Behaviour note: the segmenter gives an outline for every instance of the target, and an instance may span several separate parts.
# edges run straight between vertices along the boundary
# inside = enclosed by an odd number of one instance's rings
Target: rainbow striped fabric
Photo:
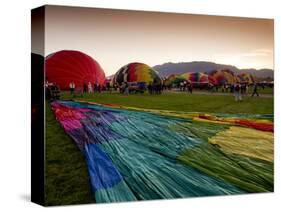
[[[94,103],[67,101],[57,101],[52,103],[52,109],[57,119],[65,131],[73,140],[81,151],[87,163],[93,194],[96,202],[112,202],[177,198],[221,195],[241,194],[273,191],[273,115],[239,115],[217,114],[183,113],[172,111],[164,111],[124,107],[113,105],[103,105]]]

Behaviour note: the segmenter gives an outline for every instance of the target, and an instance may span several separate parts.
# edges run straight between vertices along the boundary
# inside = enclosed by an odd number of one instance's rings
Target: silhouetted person
[[[88,82],[88,92],[91,93],[93,92],[93,90],[91,82]]]
[[[252,97],[256,94],[258,97],[259,95],[258,90],[258,86],[256,82],[254,85],[252,96]]]
[[[241,87],[240,84],[236,84],[234,87],[234,91],[235,101],[242,101],[241,91]]]
[[[149,83],[147,89],[148,87],[148,91],[151,96],[152,92],[152,86],[151,82]]]
[[[75,85],[74,81],[71,81],[69,85],[70,93],[71,94],[73,94],[75,89]]]
[[[95,93],[98,92],[98,83],[95,83],[94,86],[94,91]]]
[[[191,82],[188,86],[188,90],[192,95],[193,90],[193,86]]]
[[[83,93],[87,93],[87,84],[85,82],[83,85]]]
[[[129,86],[127,82],[125,82],[125,86],[124,93],[125,95],[129,95]]]

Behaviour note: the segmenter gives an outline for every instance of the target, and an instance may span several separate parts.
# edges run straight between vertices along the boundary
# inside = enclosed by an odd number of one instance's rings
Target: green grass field
[[[269,87],[265,87],[263,90],[260,86],[258,89],[259,94],[273,94],[274,93],[274,89]],[[253,87],[249,87],[248,93],[251,94],[253,91]]]
[[[273,98],[244,97],[242,102],[235,102],[234,97],[230,96],[204,95],[183,93],[166,93],[159,95],[154,95],[152,96],[146,93],[144,94],[134,94],[126,96],[122,94],[116,93],[108,94],[110,93],[92,94],[84,94],[83,97],[78,96],[74,97],[67,92],[62,94],[62,99],[73,99],[80,100],[98,102],[96,103],[112,104],[144,108],[155,109],[170,110],[190,112],[222,113],[238,113],[265,114],[269,114],[273,113]]]
[[[269,87],[265,87],[263,90],[262,87],[258,87],[258,93],[261,94],[271,94],[271,96],[274,92],[274,88]],[[251,95],[253,91],[253,86],[250,86],[248,89],[248,95]],[[194,91],[203,91],[205,90],[201,90],[197,88],[194,88]],[[222,91],[220,87],[217,92],[218,93],[222,93]]]
[[[55,119],[54,115],[51,110],[49,103],[46,103],[46,205],[78,204],[94,202],[90,189],[89,180],[86,165],[81,153],[74,143],[64,132],[62,128]],[[245,97],[242,102],[235,102],[233,96],[217,96],[180,93],[167,93],[160,95],[151,96],[148,94],[137,94],[126,96],[117,93],[111,94],[106,93],[98,94],[87,94],[82,97],[74,97],[66,92],[62,94],[62,99],[72,99],[90,101],[107,104],[114,104],[126,106],[155,109],[162,109],[179,111],[194,112],[219,113],[240,113],[263,114],[273,114],[273,98],[257,98]]]

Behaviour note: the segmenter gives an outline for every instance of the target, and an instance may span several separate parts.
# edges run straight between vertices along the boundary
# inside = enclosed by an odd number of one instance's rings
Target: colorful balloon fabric
[[[233,72],[229,70],[216,70],[209,73],[209,75],[213,77],[216,81],[218,85],[228,84],[232,84],[236,83],[236,78]]]
[[[115,75],[113,80],[114,82],[120,84],[118,85],[122,85],[123,82],[128,82],[147,83],[145,84],[154,83],[160,83],[161,81],[160,77],[158,75],[157,71],[156,71],[147,65],[142,63],[131,63],[122,67]]]
[[[225,84],[246,83],[251,84],[255,82],[254,77],[250,74],[243,73],[238,75],[235,75],[232,71],[228,70],[214,70],[207,74],[199,72],[192,72],[184,73],[179,75],[175,75],[173,74],[169,76],[165,82],[166,86],[171,84],[177,80],[186,80],[191,83],[200,84],[225,85],[223,84]]]
[[[52,109],[57,119],[68,135],[72,138],[83,154],[87,164],[92,189],[96,202],[112,202],[205,196],[238,194],[273,191],[273,115],[240,115],[189,113],[161,110],[154,110],[93,103],[68,101],[54,101],[52,105]]]
[[[208,78],[209,84],[216,85],[218,85],[218,83],[217,79],[210,75],[208,75]]]
[[[62,50],[49,55],[45,60],[46,72],[46,77],[48,82],[55,83],[63,90],[69,89],[69,84],[72,80],[75,84],[76,88],[80,87],[82,88],[84,83],[88,84],[90,82],[93,84],[98,83],[103,84],[105,80],[105,75],[103,70],[96,60],[81,52],[70,50]]]
[[[255,82],[254,77],[250,74],[249,74],[244,73],[240,74],[237,76],[240,80],[240,82],[248,83],[253,84]]]
[[[198,72],[189,72],[187,73],[182,74],[178,77],[180,77],[186,80],[191,83],[203,84],[207,84],[209,83],[209,79],[207,74],[202,73]]]
[[[175,74],[171,74],[164,82],[165,85],[168,86],[172,85],[175,80],[176,80],[178,76]]]

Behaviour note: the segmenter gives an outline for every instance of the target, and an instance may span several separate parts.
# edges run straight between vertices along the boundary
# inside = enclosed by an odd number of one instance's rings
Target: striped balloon
[[[114,77],[113,81],[114,83],[118,83],[120,85],[124,82],[143,82],[148,84],[151,83],[156,82],[154,83],[159,83],[162,81],[161,80],[157,72],[149,66],[145,64],[136,62],[134,63],[130,63],[124,66],[118,70]]]
[[[180,77],[190,82],[191,83],[196,83],[207,84],[209,83],[209,79],[207,74],[202,73],[198,72],[190,72],[182,74],[181,73]]]

